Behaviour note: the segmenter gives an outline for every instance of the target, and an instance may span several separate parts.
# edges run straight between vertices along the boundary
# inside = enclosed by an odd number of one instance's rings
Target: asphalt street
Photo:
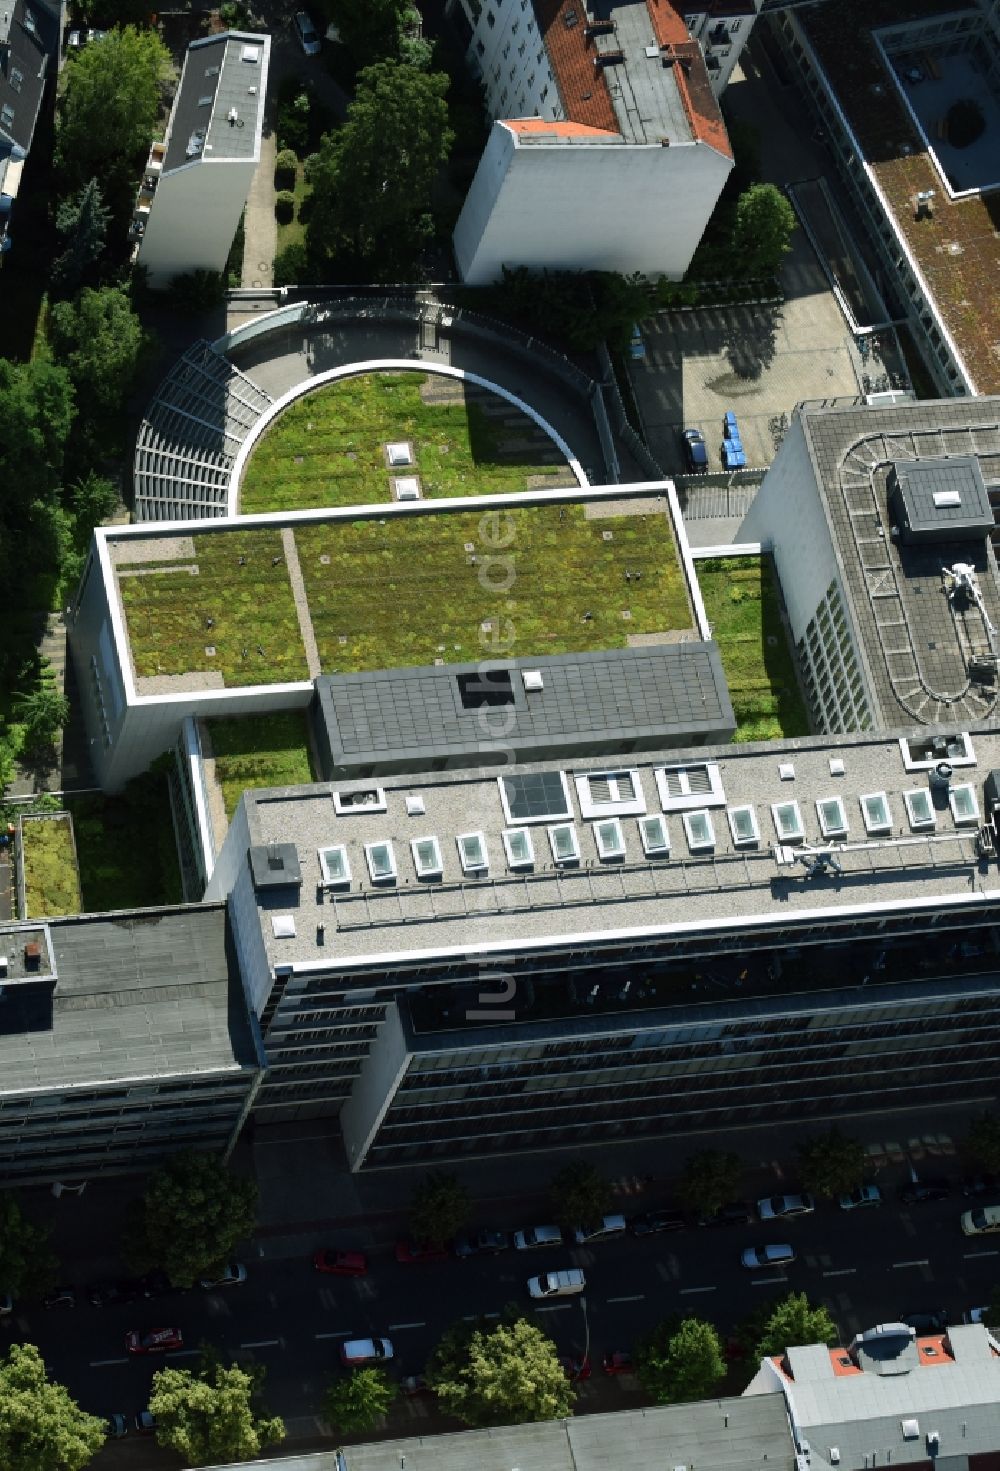
[[[972,1307],[988,1302],[997,1279],[1000,1248],[995,1237],[965,1238],[958,1220],[967,1203],[957,1192],[948,1200],[903,1208],[890,1198],[878,1209],[845,1213],[826,1203],[811,1216],[771,1226],[704,1228],[638,1239],[630,1235],[587,1247],[560,1247],[437,1263],[397,1264],[390,1240],[370,1251],[368,1276],[345,1280],[314,1273],[309,1257],[248,1260],[247,1284],[214,1292],[194,1291],[123,1306],[94,1309],[80,1290],[76,1309],[47,1311],[33,1304],[18,1305],[3,1332],[39,1345],[52,1374],[95,1414],[144,1408],[152,1375],[162,1363],[191,1364],[203,1340],[244,1363],[259,1363],[267,1369],[266,1398],[270,1408],[290,1419],[317,1415],[324,1389],[338,1369],[338,1342],[352,1336],[387,1335],[396,1347],[391,1371],[397,1376],[420,1373],[444,1329],[457,1318],[499,1314],[508,1301],[528,1306],[527,1277],[574,1264],[587,1273],[586,1311],[577,1297],[538,1305],[532,1309],[565,1354],[581,1354],[589,1331],[592,1360],[613,1349],[627,1349],[666,1315],[690,1313],[710,1318],[726,1333],[764,1301],[798,1289],[830,1307],[846,1343],[856,1330],[918,1311],[946,1309],[954,1322]],[[185,1348],[167,1355],[131,1358],[124,1350],[125,1333],[180,1326]],[[745,1246],[784,1241],[794,1244],[798,1259],[784,1271],[747,1271],[739,1262]],[[579,1408],[585,1411],[600,1379],[583,1386]],[[499,1220],[483,1224],[517,1227],[532,1222]],[[635,1386],[616,1382],[615,1390],[626,1396]],[[324,1237],[315,1246],[342,1244]],[[605,1394],[594,1408],[610,1408]]]

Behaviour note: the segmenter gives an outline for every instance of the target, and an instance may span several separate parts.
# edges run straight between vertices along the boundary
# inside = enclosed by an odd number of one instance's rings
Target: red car
[[[581,1359],[568,1356],[560,1357],[560,1363],[568,1379],[572,1382],[581,1382],[587,1380],[591,1377],[592,1370],[589,1356]]]
[[[398,1262],[405,1263],[442,1262],[450,1259],[450,1250],[444,1246],[439,1246],[426,1242],[416,1242],[409,1238],[401,1238],[395,1244],[395,1257]]]
[[[359,1277],[367,1275],[368,1267],[366,1255],[362,1252],[325,1248],[317,1251],[313,1257],[313,1265],[315,1270],[322,1273],[342,1276]]]
[[[618,1351],[614,1351],[604,1356],[602,1363],[602,1369],[605,1374],[610,1376],[634,1372],[633,1360],[629,1353]]]
[[[142,1333],[138,1330],[132,1330],[126,1336],[125,1345],[128,1353],[139,1354],[164,1352],[181,1348],[183,1344],[181,1329],[171,1327]]]

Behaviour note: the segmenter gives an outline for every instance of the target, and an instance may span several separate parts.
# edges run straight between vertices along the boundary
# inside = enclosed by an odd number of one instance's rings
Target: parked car
[[[783,1266],[795,1261],[795,1253],[791,1244],[769,1244],[761,1246],[746,1248],[741,1255],[741,1262],[744,1267],[753,1270],[761,1268]]]
[[[882,1201],[881,1191],[877,1186],[869,1185],[862,1185],[852,1192],[839,1195],[839,1202],[840,1209],[847,1211],[860,1208],[877,1207],[881,1205]]]
[[[941,1200],[951,1195],[951,1185],[946,1179],[939,1178],[923,1181],[917,1181],[905,1184],[898,1189],[898,1198],[901,1203],[909,1205]]]
[[[987,1324],[987,1320],[991,1312],[991,1307],[987,1304],[970,1309],[965,1316],[965,1322],[972,1324]]]
[[[633,324],[628,347],[629,358],[636,361],[645,359],[646,354],[644,341],[638,324]]]
[[[539,1247],[560,1246],[564,1243],[561,1229],[554,1225],[544,1225],[542,1226],[518,1230],[513,1233],[513,1243],[516,1250],[534,1249]]]
[[[157,1427],[156,1419],[152,1412],[147,1409],[136,1412],[133,1422],[135,1431],[142,1435],[149,1435],[154,1433]]]
[[[367,1275],[368,1267],[366,1254],[359,1251],[324,1248],[317,1251],[312,1258],[314,1269],[319,1272],[334,1275],[356,1277]]]
[[[321,49],[321,42],[312,19],[306,11],[298,11],[293,18],[293,22],[296,33],[303,51],[308,56],[317,55]]]
[[[42,1297],[42,1306],[46,1309],[76,1308],[76,1296],[75,1289],[71,1286],[63,1286]]]
[[[133,1278],[92,1285],[87,1292],[88,1300],[93,1307],[105,1307],[131,1303],[145,1296],[142,1279]]]
[[[948,1325],[948,1316],[944,1308],[936,1311],[913,1312],[899,1320],[916,1330],[918,1336],[943,1332]]]
[[[127,1418],[124,1414],[115,1412],[107,1416],[108,1430],[109,1438],[116,1439],[122,1438],[128,1434],[128,1423]]]
[[[401,1238],[395,1244],[395,1257],[398,1262],[406,1264],[447,1261],[451,1254],[447,1247],[426,1242],[416,1242],[409,1238]]]
[[[572,1268],[545,1273],[529,1279],[527,1283],[529,1294],[532,1298],[544,1298],[558,1296],[577,1295],[585,1290],[586,1284],[584,1272],[578,1268]]]
[[[234,1262],[226,1265],[219,1273],[200,1279],[199,1286],[206,1290],[214,1290],[226,1287],[245,1284],[247,1277],[247,1269],[243,1264]]]
[[[132,1330],[126,1335],[125,1344],[127,1352],[134,1354],[143,1354],[163,1352],[181,1348],[183,1344],[183,1337],[180,1328],[169,1327],[143,1333],[139,1330]]]
[[[633,1234],[639,1237],[666,1232],[674,1232],[685,1228],[687,1224],[686,1216],[680,1211],[665,1210],[643,1213],[633,1218],[630,1224]]]
[[[559,1361],[568,1379],[572,1382],[582,1382],[589,1379],[592,1373],[590,1357],[576,1358],[569,1356],[562,1356]]]
[[[758,1200],[757,1207],[759,1218],[763,1221],[796,1217],[813,1213],[815,1209],[815,1202],[812,1196],[807,1193],[779,1195]]]
[[[163,1270],[155,1269],[146,1274],[141,1280],[143,1295],[147,1298],[153,1298],[188,1290],[175,1288],[171,1282],[169,1277]]]
[[[972,1197],[994,1193],[1000,1190],[1000,1179],[994,1174],[987,1171],[975,1174],[968,1175],[962,1180],[961,1192],[963,1196]]]
[[[704,1227],[740,1226],[751,1224],[753,1217],[749,1204],[742,1201],[726,1203],[713,1215],[698,1217],[698,1225]]]
[[[707,447],[703,433],[699,430],[694,428],[687,428],[682,431],[681,439],[687,470],[691,473],[699,473],[707,471],[709,463]]]
[[[0,1319],[10,1316],[14,1310],[14,1300],[10,1294],[5,1294],[0,1297]]]
[[[604,1374],[611,1376],[634,1372],[634,1366],[631,1354],[623,1351],[611,1351],[602,1358],[602,1370]]]
[[[347,1340],[341,1343],[339,1351],[341,1361],[345,1366],[352,1367],[375,1363],[386,1362],[394,1358],[394,1348],[392,1342],[384,1337]]]
[[[963,1213],[961,1217],[961,1225],[963,1233],[967,1235],[973,1235],[986,1234],[1000,1231],[1000,1206],[978,1206],[969,1211]]]
[[[454,1241],[454,1255],[461,1259],[478,1254],[495,1254],[510,1248],[510,1239],[506,1232],[483,1228],[477,1232],[460,1236]]]
[[[624,1235],[626,1230],[626,1221],[624,1215],[618,1214],[604,1215],[599,1222],[587,1225],[578,1225],[573,1232],[575,1243],[580,1244],[600,1241]]]

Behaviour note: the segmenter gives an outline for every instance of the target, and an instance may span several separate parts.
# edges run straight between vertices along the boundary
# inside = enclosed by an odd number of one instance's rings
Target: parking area
[[[777,304],[666,312],[642,324],[647,356],[628,366],[650,450],[668,474],[684,470],[680,433],[686,426],[700,429],[705,437],[712,472],[723,468],[720,452],[725,412],[736,413],[748,467],[766,467],[771,461],[790,412],[800,400],[854,396],[860,391],[851,352],[850,332],[811,249],[800,228],[782,274],[787,299]]]

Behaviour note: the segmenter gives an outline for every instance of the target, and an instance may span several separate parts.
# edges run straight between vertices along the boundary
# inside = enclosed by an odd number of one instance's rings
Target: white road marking
[[[171,1358],[190,1356],[197,1356],[203,1351],[199,1348],[191,1348],[172,1351],[168,1352],[165,1356]]]
[[[929,1265],[928,1259],[919,1259],[910,1261],[900,1262],[892,1264],[893,1269],[916,1267],[921,1267]]]
[[[100,1367],[120,1364],[129,1362],[129,1358],[127,1357],[107,1359],[98,1361],[91,1361],[90,1367]]]
[[[688,1287],[679,1290],[680,1295],[691,1294],[695,1294],[713,1292],[717,1290],[717,1285],[708,1286]]]
[[[572,1304],[566,1303],[535,1307],[535,1312],[548,1312],[562,1310],[568,1310]]]
[[[426,1326],[426,1322],[413,1322],[390,1324],[388,1326],[388,1331],[400,1331],[408,1329],[412,1329],[421,1328]]]
[[[635,1295],[613,1297],[606,1300],[608,1304],[615,1303],[619,1303],[639,1301],[645,1300],[645,1294],[633,1294]]]
[[[344,1337],[352,1337],[352,1330],[339,1330],[332,1332],[325,1332],[313,1334],[316,1339],[324,1339]]]
[[[280,1338],[272,1340],[264,1340],[241,1343],[240,1347],[244,1349],[250,1349],[274,1346],[279,1346],[281,1342]]]
[[[857,1267],[848,1267],[846,1268],[826,1270],[821,1274],[825,1277],[836,1277],[854,1274],[857,1270]]]
[[[756,1286],[761,1285],[765,1285],[784,1284],[788,1282],[786,1276],[776,1276],[769,1278],[756,1278],[752,1279],[752,1285]]]
[[[971,1252],[967,1252],[963,1254],[966,1259],[971,1259],[993,1257],[1000,1255],[1000,1251],[995,1249],[991,1250],[983,1250]]]

